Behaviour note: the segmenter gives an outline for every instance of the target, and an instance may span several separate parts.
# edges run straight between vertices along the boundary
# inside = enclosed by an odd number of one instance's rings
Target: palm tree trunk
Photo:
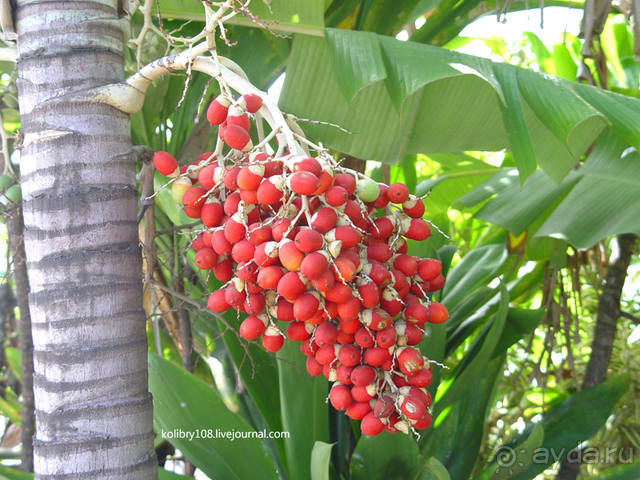
[[[157,469],[153,445],[152,404],[148,388],[145,319],[141,305],[141,261],[137,238],[135,173],[128,116],[104,104],[73,102],[73,93],[123,80],[123,24],[117,21],[117,0],[58,2],[43,0],[18,0],[15,14],[18,37],[18,84],[23,142],[20,161],[24,206],[25,244],[31,291],[30,298],[34,348],[34,382],[37,429],[34,444],[35,479],[156,479]]]

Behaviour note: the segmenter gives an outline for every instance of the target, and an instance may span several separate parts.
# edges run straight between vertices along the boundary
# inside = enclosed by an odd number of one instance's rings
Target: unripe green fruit
[[[379,194],[379,188],[377,183],[371,179],[367,177],[358,180],[356,188],[356,192],[359,198],[364,202],[373,202],[378,198]]]
[[[20,202],[22,197],[21,196],[21,190],[19,185],[15,184],[13,185],[12,185],[6,190],[5,195],[11,202],[16,203]]]
[[[171,188],[171,193],[174,200],[177,204],[182,204],[182,199],[185,193],[190,189],[192,185],[191,181],[187,178],[183,177],[179,177],[173,184]]]

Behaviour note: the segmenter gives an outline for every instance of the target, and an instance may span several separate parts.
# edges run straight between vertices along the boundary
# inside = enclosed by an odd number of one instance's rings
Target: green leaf
[[[354,38],[347,30],[337,29],[327,29],[327,38],[334,71],[339,85],[347,101],[351,102],[356,94],[363,88],[386,78],[386,72],[379,46],[375,34],[365,32],[361,35]],[[352,41],[362,43],[362,48],[353,48]],[[372,44],[376,49],[371,51],[367,47]]]
[[[324,24],[324,0],[272,0],[251,2],[250,11],[263,22],[262,25],[253,23],[247,16],[237,15],[228,21],[229,23],[250,26],[259,26],[268,25],[271,29],[279,31],[314,34],[321,35]],[[157,4],[162,17],[179,19],[204,21],[204,10],[200,2],[195,2],[191,0],[161,0],[154,2],[153,13],[154,19],[157,13]]]
[[[393,163],[410,153],[453,152],[472,150],[496,151],[511,145],[523,178],[527,177],[538,163],[555,182],[560,180],[579,159],[607,124],[633,145],[640,145],[640,104],[637,100],[517,68],[448,50],[363,32],[326,30],[325,40],[302,35],[295,37],[280,104],[284,110],[304,118],[312,118],[340,125],[351,133],[346,133],[329,125],[306,125],[305,129],[309,135],[342,152],[361,158]],[[357,62],[365,59],[376,68],[367,71]],[[504,92],[497,75],[509,92]]]
[[[12,347],[5,347],[5,356],[6,358],[12,373],[19,381],[22,381],[22,366],[21,353],[19,349]]]
[[[640,461],[632,464],[616,466],[603,471],[599,475],[588,478],[590,480],[637,480],[640,476]]]
[[[423,456],[434,456],[446,467],[452,479],[465,479],[469,477],[479,453],[487,421],[486,418],[491,407],[495,389],[501,378],[504,365],[505,356],[503,355],[486,363],[480,375],[473,379],[473,390],[471,394],[460,396],[460,401],[445,412],[436,420],[434,428],[426,431],[422,450]]]
[[[311,480],[329,480],[329,468],[331,460],[331,451],[334,444],[324,443],[326,442],[316,441],[313,446],[311,454]]]
[[[535,153],[526,123],[524,110],[518,87],[518,72],[516,67],[509,65],[495,65],[494,70],[497,78],[501,86],[505,99],[505,104],[500,104],[500,108],[502,113],[504,124],[511,126],[507,130],[507,134],[509,138],[509,144],[519,171],[521,185],[535,171],[537,163]]]
[[[201,380],[174,364],[150,352],[149,357],[149,387],[154,399],[154,423],[158,432],[166,437],[172,432],[181,431],[188,435],[195,435],[199,432],[201,438],[167,438],[173,445],[184,453],[190,461],[211,478],[241,480],[247,478],[278,478],[274,465],[263,443],[258,438],[266,432],[257,432],[239,416],[229,410],[215,391]],[[208,438],[219,435],[254,435],[254,438],[244,438],[233,441],[228,438]]]
[[[529,435],[519,444],[507,444],[498,448],[494,460],[489,467],[482,471],[474,480],[510,480],[516,474],[520,473],[531,464],[535,452],[542,444],[544,437],[544,430],[540,424],[536,424]]]
[[[509,303],[509,295],[505,285],[501,289],[500,302],[496,313],[491,322],[486,335],[479,335],[474,343],[466,354],[463,360],[456,368],[454,372],[454,378],[448,389],[444,392],[436,402],[433,411],[434,420],[448,407],[462,401],[471,386],[480,377],[490,361],[494,356],[495,349],[501,337],[507,316]]]
[[[291,478],[303,480],[310,478],[311,453],[315,441],[328,442],[328,407],[325,399],[328,394],[328,382],[324,376],[310,377],[305,369],[305,358],[299,350],[298,345],[293,342],[285,342],[284,347],[278,353],[278,365],[281,411],[283,430],[289,432],[289,438],[284,439],[286,458]]]
[[[407,435],[393,434],[384,431],[375,437],[361,436],[351,457],[350,466],[351,480],[382,480],[406,478],[413,478],[420,467],[420,452],[413,438]]]
[[[15,408],[15,406],[10,401],[3,399],[5,398],[0,397],[0,414],[6,417],[13,423],[17,425],[21,425],[21,415],[20,410]]]
[[[442,294],[442,302],[448,309],[452,309],[457,305],[478,286],[483,284],[499,270],[507,259],[507,252],[504,244],[490,244],[484,246],[478,247],[470,251],[449,273]]]
[[[0,480],[5,480],[3,479],[12,480],[33,480],[34,476],[32,473],[23,472],[9,467],[1,466],[0,464]]]
[[[573,82],[577,75],[577,66],[569,50],[565,44],[555,44],[553,47],[553,52],[552,54],[554,66],[554,71],[555,75]]]
[[[543,75],[524,69],[518,69],[518,86],[524,100],[533,113],[528,120],[539,164],[555,182],[559,182],[572,168],[581,154],[587,150],[609,122],[599,111],[574,94],[572,84],[561,79]]]
[[[514,186],[518,186],[518,172],[516,168],[506,167],[501,169],[490,178],[482,183],[477,187],[460,198],[455,201],[453,207],[472,207],[488,199],[496,194],[506,190]]]
[[[544,429],[544,440],[541,447],[534,452],[532,463],[522,472],[513,477],[514,480],[529,480],[566,455],[576,446],[589,439],[601,429],[613,411],[617,402],[627,391],[629,387],[629,374],[624,374],[608,379],[600,384],[572,395],[561,403],[555,405],[543,414],[540,424]],[[515,439],[516,443],[529,435],[535,424],[530,424],[520,436]]]
[[[504,189],[480,209],[475,215],[478,218],[503,227],[516,236],[527,230],[533,221],[555,203],[557,199],[570,189],[579,179],[579,175],[571,174],[559,185],[555,183],[541,170],[536,170],[523,187],[513,184]]]
[[[445,466],[440,463],[437,458],[431,457],[424,463],[422,471],[417,479],[418,480],[452,480]]]
[[[640,153],[629,150],[623,155],[626,144],[610,132],[606,132],[598,141],[594,149],[583,166],[576,172],[583,177],[579,182],[555,209],[537,232],[536,236],[549,236],[563,239],[579,248],[588,248],[603,238],[620,233],[640,233],[640,218],[637,213],[637,207],[640,203]]]
[[[504,353],[514,344],[526,336],[532,333],[542,320],[544,313],[544,309],[529,309],[509,308],[505,325],[502,334],[495,347],[494,355],[500,353]]]

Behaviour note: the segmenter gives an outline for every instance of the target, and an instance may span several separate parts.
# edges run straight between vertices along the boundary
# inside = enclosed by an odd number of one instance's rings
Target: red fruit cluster
[[[225,165],[218,154],[204,153],[176,179],[172,189],[189,217],[202,219],[203,227],[193,241],[197,268],[211,271],[225,286],[209,294],[208,307],[217,313],[232,309],[248,314],[239,327],[240,336],[251,341],[260,338],[266,350],[276,353],[287,339],[299,342],[310,376],[325,375],[333,384],[328,398],[333,406],[353,419],[361,420],[361,430],[367,435],[427,428],[430,424],[431,398],[426,388],[431,382],[431,364],[416,347],[423,340],[425,323],[442,323],[449,317],[444,305],[430,300],[427,294],[443,287],[440,261],[409,256],[406,238],[422,241],[430,236],[429,226],[422,218],[425,208],[422,200],[410,194],[405,184],[381,185],[356,172],[339,167],[329,155],[310,156],[285,154],[275,159],[263,151],[251,151],[248,114],[260,108],[261,102],[245,96],[233,105],[222,96],[213,101],[208,110],[208,121],[220,127],[223,141],[233,149]],[[177,163],[167,152],[157,152],[153,161],[161,174],[176,176]],[[240,128],[247,136],[241,136],[234,127]]]

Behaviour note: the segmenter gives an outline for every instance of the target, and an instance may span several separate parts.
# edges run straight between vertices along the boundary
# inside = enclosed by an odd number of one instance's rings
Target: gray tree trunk
[[[153,444],[152,403],[148,388],[145,319],[141,304],[141,263],[136,224],[136,188],[128,116],[112,108],[98,104],[73,102],[72,95],[76,92],[123,80],[123,30],[117,19],[117,0],[69,1],[18,0],[15,15],[18,37],[18,83],[23,143],[20,162],[24,203],[25,243],[31,291],[30,298],[34,347],[34,380],[37,429],[34,444],[35,479],[156,479],[157,468]]]

